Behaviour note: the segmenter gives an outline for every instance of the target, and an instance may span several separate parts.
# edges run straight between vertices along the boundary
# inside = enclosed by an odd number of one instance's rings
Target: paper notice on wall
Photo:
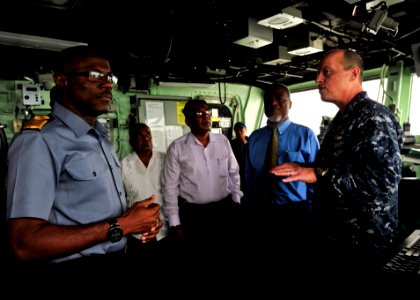
[[[166,142],[168,147],[172,141],[173,141],[179,137],[180,137],[183,135],[183,131],[182,126],[166,126]]]
[[[153,148],[158,151],[166,153],[166,150],[167,146],[165,138],[165,127],[154,127],[150,126],[151,131],[153,140]]]
[[[161,126],[165,126],[164,104],[163,102],[153,101],[146,101],[145,104],[146,122],[149,126],[150,127]]]

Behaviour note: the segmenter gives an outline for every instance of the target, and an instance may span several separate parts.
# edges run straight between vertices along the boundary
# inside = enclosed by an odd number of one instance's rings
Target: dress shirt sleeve
[[[129,171],[128,160],[128,156],[127,156],[120,161],[121,167],[122,176],[123,184],[126,196],[127,206],[128,207],[130,207],[133,203],[133,196],[132,198],[133,193],[130,189],[129,178],[130,178]]]
[[[162,171],[161,176],[161,189],[163,197],[163,202],[164,210],[169,222],[169,226],[176,226],[180,224],[179,211],[178,201],[180,180],[180,166],[178,158],[176,143],[173,142],[169,147],[166,154]]]
[[[58,181],[58,175],[59,171],[56,166],[50,149],[42,137],[38,132],[28,132],[22,133],[16,137],[9,149],[8,156],[9,165],[8,174],[8,187],[7,191],[8,197],[7,210],[7,217],[12,218],[31,217],[49,220],[55,196],[55,191]]]
[[[316,159],[316,156],[320,148],[319,141],[315,133],[310,129],[309,129],[308,150],[308,157],[306,163],[309,166],[313,165]],[[314,196],[314,186],[311,184],[307,184],[307,198],[306,198],[311,204]]]

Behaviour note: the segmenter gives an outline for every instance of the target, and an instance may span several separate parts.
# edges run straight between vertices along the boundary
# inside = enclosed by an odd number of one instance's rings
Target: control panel
[[[22,85],[22,100],[24,105],[39,105],[43,104],[43,100],[41,94],[41,85],[38,84],[24,83]]]

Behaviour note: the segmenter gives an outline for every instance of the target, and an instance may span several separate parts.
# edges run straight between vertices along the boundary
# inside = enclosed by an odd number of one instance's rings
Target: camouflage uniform
[[[323,171],[317,182],[314,203],[314,215],[320,227],[316,228],[328,250],[338,251],[344,259],[352,257],[356,260],[362,259],[374,264],[380,261],[383,256],[395,242],[397,236],[398,218],[398,186],[401,178],[402,162],[400,153],[402,146],[402,130],[392,112],[385,106],[368,98],[365,91],[356,96],[344,110],[338,112],[328,128],[316,160],[316,165]]]

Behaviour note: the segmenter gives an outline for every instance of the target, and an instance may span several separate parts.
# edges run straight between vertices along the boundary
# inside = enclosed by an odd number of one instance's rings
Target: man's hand
[[[283,182],[302,181],[306,183],[315,183],[317,180],[314,168],[302,167],[296,163],[285,163],[283,164],[272,168],[269,172],[276,176],[280,176],[284,177],[282,180]]]

